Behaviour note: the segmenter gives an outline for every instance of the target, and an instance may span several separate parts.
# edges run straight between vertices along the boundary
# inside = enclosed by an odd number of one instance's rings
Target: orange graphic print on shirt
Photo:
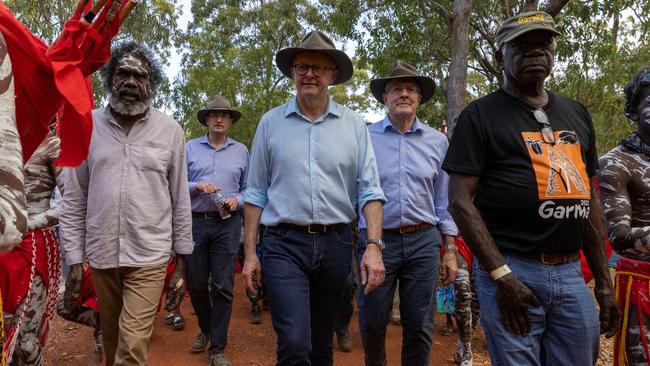
[[[582,156],[580,143],[575,132],[571,131],[554,131],[555,145],[544,142],[541,132],[521,132],[528,150],[536,178],[539,200],[556,199],[590,199],[590,191],[589,180]]]

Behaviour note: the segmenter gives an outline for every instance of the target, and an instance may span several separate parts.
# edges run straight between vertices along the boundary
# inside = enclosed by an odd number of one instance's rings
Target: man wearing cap
[[[504,365],[542,364],[559,365],[593,365],[597,361],[599,344],[599,318],[593,300],[581,276],[579,251],[582,247],[595,277],[595,296],[600,306],[600,331],[612,335],[617,331],[620,316],[613,295],[605,251],[604,217],[599,198],[593,194],[591,179],[596,173],[597,159],[593,126],[587,110],[578,102],[555,94],[544,88],[544,81],[550,75],[554,61],[557,32],[551,15],[536,10],[508,18],[498,30],[496,59],[503,72],[504,82],[501,89],[470,104],[459,117],[443,167],[450,175],[450,210],[460,230],[478,260],[475,266],[481,318],[493,364]]]
[[[435,90],[435,83],[431,78],[419,75],[412,66],[402,61],[397,61],[389,76],[372,80],[370,86],[374,97],[387,108],[387,115],[382,121],[368,126],[376,156],[381,184],[387,199],[383,209],[383,224],[385,280],[374,293],[359,295],[359,320],[367,366],[386,365],[385,339],[387,326],[397,282],[399,280],[400,309],[403,338],[401,365],[427,365],[432,341],[434,302],[433,292],[437,282],[441,246],[444,241],[448,248],[443,259],[443,270],[447,284],[454,280],[456,269],[455,247],[453,243],[458,230],[447,210],[447,197],[448,175],[440,168],[449,144],[445,135],[421,122],[415,114],[418,106],[430,100]],[[363,215],[359,223],[360,237],[359,256],[365,254],[367,233],[365,222]]]
[[[332,343],[337,311],[342,300],[346,279],[351,269],[352,253],[352,234],[350,223],[356,216],[357,208],[365,214],[367,225],[367,248],[360,266],[361,280],[368,294],[383,282],[384,270],[382,259],[381,223],[382,203],[385,199],[380,186],[374,154],[368,132],[362,116],[328,98],[329,86],[347,81],[353,74],[352,62],[345,53],[337,49],[328,37],[314,30],[305,37],[299,47],[286,48],[276,53],[276,64],[282,73],[294,81],[297,95],[287,103],[268,111],[260,121],[252,146],[250,171],[245,201],[245,261],[243,273],[248,289],[254,292],[262,279],[262,266],[270,305],[273,325],[278,337],[277,365],[332,365]],[[263,267],[255,252],[255,241],[260,220],[265,227],[262,243]]]
[[[182,129],[174,119],[150,106],[163,79],[162,69],[157,59],[148,48],[134,41],[126,41],[113,48],[111,59],[100,71],[105,89],[109,96],[108,106],[93,111],[94,123],[88,157],[79,167],[65,171],[65,188],[60,223],[62,247],[70,267],[64,297],[64,310],[69,313],[78,307],[83,275],[83,263],[86,258],[92,269],[92,281],[99,301],[102,332],[107,366],[147,364],[148,347],[170,257],[174,254],[176,266],[168,287],[176,289],[185,271],[185,255],[192,253],[190,200],[185,161],[185,142]],[[168,291],[168,299],[175,296],[175,291]]]
[[[192,352],[202,352],[210,340],[209,359],[211,366],[231,365],[224,353],[227,342],[227,333],[232,309],[235,263],[241,232],[241,222],[240,209],[243,205],[243,195],[245,191],[249,160],[247,147],[228,136],[228,129],[241,117],[241,113],[231,108],[229,100],[218,94],[208,105],[197,113],[198,121],[208,128],[208,134],[189,141],[186,147],[189,186],[192,208],[192,234],[195,245],[193,253],[189,256],[187,266],[190,298],[198,319],[201,332],[191,346]],[[227,209],[231,216],[223,219],[216,204],[211,198],[211,194],[220,191],[226,198]]]

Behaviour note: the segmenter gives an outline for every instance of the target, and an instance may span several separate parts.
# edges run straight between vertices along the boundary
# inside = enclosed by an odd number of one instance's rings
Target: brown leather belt
[[[433,226],[431,224],[425,223],[419,223],[421,224],[409,225],[408,225],[396,228],[384,229],[384,231],[394,233],[407,234],[412,233],[426,229],[430,228]]]
[[[330,232],[336,232],[341,230],[349,226],[349,223],[340,223],[327,225],[319,224],[313,224],[304,226],[288,223],[280,223],[274,227],[277,227],[275,228],[297,231],[310,234],[324,234]]]
[[[580,251],[573,251],[575,252],[563,253],[546,253],[542,252],[520,253],[511,252],[510,254],[521,257],[538,261],[544,264],[554,265],[563,264],[569,263],[580,259]]]

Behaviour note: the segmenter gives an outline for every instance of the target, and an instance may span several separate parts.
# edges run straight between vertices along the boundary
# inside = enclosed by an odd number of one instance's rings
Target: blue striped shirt
[[[263,116],[258,126],[251,150],[251,164],[245,201],[262,208],[261,224],[271,226],[280,223],[292,223],[301,225],[351,222],[356,216],[357,202],[360,209],[370,200],[386,200],[380,186],[374,153],[368,132],[362,117],[357,113],[329,99],[325,113],[312,123],[299,110],[295,97],[287,103],[271,110]]]
[[[387,198],[383,211],[383,228],[397,228],[402,226],[426,223],[437,226],[442,234],[456,236],[458,230],[448,210],[448,174],[441,168],[448,146],[448,141],[444,134],[422,123],[416,118],[411,130],[403,134],[393,126],[387,115],[383,120],[368,127],[376,155],[381,185]],[[362,217],[359,226],[365,228],[366,224]]]
[[[249,157],[247,148],[242,144],[228,137],[226,143],[217,149],[209,145],[207,135],[188,141],[186,147],[186,155],[192,212],[215,212],[217,209],[209,194],[205,194],[196,188],[198,182],[209,182],[217,185],[226,197],[236,197],[241,208],[243,204],[243,195],[246,189],[246,179],[248,171]]]

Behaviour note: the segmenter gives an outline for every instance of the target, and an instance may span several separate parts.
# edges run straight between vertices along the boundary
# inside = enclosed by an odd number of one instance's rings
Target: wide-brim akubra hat
[[[206,125],[205,119],[207,115],[210,111],[226,111],[230,112],[233,123],[240,119],[241,115],[239,111],[232,109],[229,100],[223,96],[218,95],[213,98],[206,107],[202,109],[197,112],[197,118],[202,125]]]
[[[373,96],[382,104],[384,104],[383,95],[385,92],[385,88],[387,83],[392,80],[403,79],[414,79],[419,85],[422,98],[420,104],[424,103],[431,99],[434,93],[436,85],[432,78],[426,76],[422,76],[418,74],[414,67],[404,61],[398,60],[395,64],[389,76],[384,78],[379,78],[371,80],[370,86]]]
[[[298,53],[303,52],[321,52],[326,54],[332,58],[338,72],[338,78],[334,80],[333,85],[342,83],[350,79],[353,74],[353,66],[349,57],[342,51],[337,49],[331,39],[324,34],[318,31],[312,31],[307,34],[298,47],[293,47],[285,48],[277,52],[275,57],[277,68],[286,76],[291,78],[291,68],[293,60]]]

